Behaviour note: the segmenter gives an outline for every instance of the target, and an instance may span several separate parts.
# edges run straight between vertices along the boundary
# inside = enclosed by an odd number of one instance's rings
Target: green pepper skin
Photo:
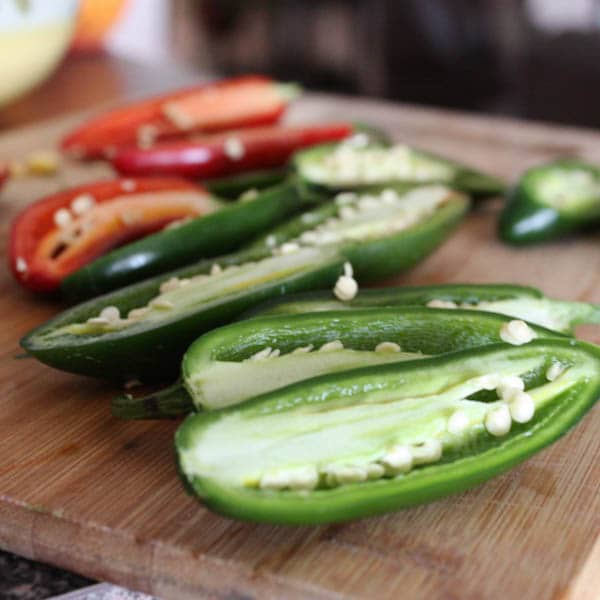
[[[176,377],[184,351],[199,334],[230,321],[250,307],[275,295],[315,288],[335,282],[344,259],[333,250],[324,254],[322,264],[298,274],[263,285],[258,285],[244,293],[225,296],[182,315],[175,315],[172,319],[136,326],[99,335],[60,335],[52,338],[53,331],[67,325],[84,322],[108,306],[116,306],[122,314],[147,302],[157,295],[161,284],[171,276],[187,276],[209,271],[213,261],[202,263],[193,268],[182,269],[147,280],[85,302],[68,309],[29,333],[21,341],[21,346],[31,355],[50,366],[73,373],[117,381],[136,379],[147,381],[163,381]],[[232,255],[229,264],[235,264],[240,255]],[[219,264],[228,263],[220,257]]]
[[[499,235],[505,242],[515,245],[525,245],[549,241],[586,228],[592,224],[600,221],[600,168],[578,160],[560,160],[552,163],[532,168],[526,172],[508,196],[506,204],[499,221]],[[582,171],[590,174],[596,182],[599,188],[594,197],[590,198],[586,206],[560,208],[546,202],[537,189],[544,179],[550,177],[561,171],[572,172]]]
[[[474,198],[484,198],[501,194],[505,191],[506,187],[505,183],[496,177],[474,170],[464,165],[433,153],[412,148],[411,149],[415,154],[435,160],[453,169],[454,174],[451,179],[442,181],[434,180],[396,180],[378,184],[365,184],[358,186],[340,186],[332,187],[309,180],[303,173],[302,162],[308,159],[317,160],[334,150],[339,144],[329,143],[313,147],[296,153],[293,161],[293,165],[298,176],[298,188],[304,197],[314,199],[346,191],[374,191],[390,187],[406,186],[411,187],[439,183],[468,194]],[[371,144],[380,146],[384,144]]]
[[[490,303],[508,301],[516,301],[515,309],[519,308],[518,301],[529,301],[538,302],[547,312],[546,318],[552,318],[553,324],[547,323],[542,319],[536,320],[530,312],[523,310],[501,312],[500,307],[495,311],[491,308],[479,309],[508,315],[541,325],[563,333],[570,333],[575,326],[581,324],[600,324],[600,305],[587,303],[555,300],[545,297],[541,291],[531,287],[512,284],[446,284],[442,285],[394,287],[362,289],[352,301],[340,302],[332,294],[330,290],[314,291],[271,300],[264,304],[254,308],[242,317],[283,314],[390,306],[402,307],[411,305],[425,306],[432,300],[452,301],[458,305],[476,305],[481,302]]]
[[[268,170],[254,171],[207,181],[202,183],[208,190],[217,197],[233,200],[238,199],[240,195],[249,190],[254,189],[259,191],[282,183],[289,174],[288,169],[270,169]]]
[[[244,520],[295,525],[311,525],[346,521],[422,504],[464,491],[508,470],[558,439],[574,426],[595,403],[600,395],[600,349],[589,344],[555,339],[534,341],[522,346],[496,344],[421,360],[362,369],[324,376],[292,385],[229,408],[189,416],[176,433],[175,442],[179,470],[186,488],[210,508],[226,516]],[[465,363],[493,366],[498,361],[522,359],[540,361],[540,373],[554,360],[577,366],[582,373],[571,386],[554,393],[527,424],[514,423],[509,433],[498,438],[483,432],[465,448],[444,454],[440,460],[396,477],[309,491],[270,491],[224,484],[212,478],[186,472],[185,457],[201,437],[223,419],[256,420],[257,429],[265,415],[289,412],[289,422],[293,424],[295,415],[318,402],[326,412],[327,404],[362,393],[369,393],[375,386],[398,386],[407,376],[426,381],[448,373],[458,373]],[[237,439],[231,443],[243,444],[244,440]]]
[[[179,362],[187,346],[200,334],[235,318],[253,306],[275,296],[334,285],[345,261],[356,261],[354,272],[357,278],[388,275],[408,267],[434,249],[459,221],[468,208],[468,198],[453,192],[444,204],[420,223],[378,239],[371,238],[359,243],[341,243],[314,247],[321,258],[316,264],[308,263],[302,274],[245,289],[197,306],[191,314],[179,315],[174,311],[173,317],[153,324],[143,323],[125,329],[93,335],[53,334],[60,327],[83,322],[98,315],[104,307],[115,306],[123,316],[133,309],[144,305],[157,295],[161,284],[172,277],[186,277],[209,272],[213,261],[204,261],[192,266],[163,274],[91,300],[69,309],[25,336],[21,343],[25,351],[51,366],[75,373],[116,380],[137,378],[146,381],[168,380],[175,376]],[[264,245],[214,260],[222,266],[243,263],[271,256],[271,250]]]
[[[280,350],[283,356],[300,347],[311,345],[317,348],[328,342],[339,340],[348,348],[355,350],[373,350],[380,341],[390,341],[398,344],[404,352],[434,355],[500,342],[500,329],[511,318],[496,314],[466,310],[433,310],[415,306],[403,306],[401,310],[397,308],[366,308],[358,310],[314,312],[301,314],[269,315],[226,325],[201,335],[186,351],[182,364],[182,378],[185,383],[196,376],[201,376],[213,361],[243,361],[267,347]],[[215,408],[203,398],[197,397],[194,402],[181,381],[170,387],[140,398],[121,396],[113,399],[112,414],[125,419],[153,419],[185,414],[193,410],[209,410]],[[563,337],[559,333],[534,325],[530,325],[539,338]]]
[[[352,265],[355,273],[361,281],[366,282],[387,277],[412,267],[439,246],[457,226],[468,211],[469,201],[465,196],[457,195],[453,201],[448,203],[423,223],[403,231],[401,235],[390,236],[379,239],[371,239],[367,242],[345,243],[340,251]],[[247,247],[251,251],[267,250],[297,236],[308,228],[322,223],[336,214],[338,207],[332,201],[293,218],[272,230]],[[407,189],[416,187],[411,185]]]
[[[246,240],[277,223],[301,207],[304,203],[296,192],[294,183],[290,181],[264,191],[256,199],[237,202],[209,215],[193,220],[178,227],[164,230],[117,249],[85,266],[65,279],[62,285],[62,292],[69,301],[77,301],[93,297],[196,261],[202,258],[214,256],[228,252],[238,247]]]

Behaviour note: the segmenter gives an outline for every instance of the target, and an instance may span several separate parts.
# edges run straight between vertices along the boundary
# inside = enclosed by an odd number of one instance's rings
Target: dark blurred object
[[[524,0],[321,0],[310,2],[296,0],[175,0],[175,15],[186,22],[187,35],[173,37],[179,56],[228,75],[257,70],[285,80],[297,80],[312,88],[463,109],[508,114],[575,124],[600,126],[600,65],[596,59],[600,45],[598,0],[571,2],[568,7],[560,4],[565,0],[547,0],[543,3]],[[567,16],[565,27],[546,27],[557,7]],[[189,34],[192,22],[197,35]]]

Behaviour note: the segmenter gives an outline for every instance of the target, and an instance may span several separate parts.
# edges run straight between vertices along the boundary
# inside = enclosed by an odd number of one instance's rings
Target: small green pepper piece
[[[501,180],[434,154],[401,145],[384,146],[370,143],[359,145],[346,142],[331,144],[325,144],[298,152],[295,156],[293,162],[299,181],[300,188],[306,193],[334,193],[339,191],[399,185],[417,185],[440,183],[470,194],[475,197],[483,197],[495,195],[504,192],[505,186]]]
[[[350,261],[359,280],[388,275],[412,266],[435,248],[459,222],[469,206],[467,198],[438,185],[413,190],[402,196],[392,193],[357,197],[351,205],[338,206],[339,215],[314,229],[311,223],[304,223],[305,230],[295,239],[270,248],[267,244],[214,260],[218,268],[212,269],[209,261],[165,274],[102,296],[66,311],[27,335],[22,341],[23,348],[46,364],[72,372],[110,379],[164,380],[175,376],[184,350],[201,333],[230,321],[249,308],[274,296],[335,285],[345,262]]]
[[[600,221],[600,168],[578,160],[560,160],[552,163],[535,167],[527,171],[510,194],[500,218],[499,233],[503,240],[511,244],[520,245],[548,241],[585,228]]]
[[[143,398],[119,397],[113,401],[113,415],[125,418],[162,418],[197,410],[212,410],[243,402],[249,398],[318,375],[372,365],[410,360],[502,341],[501,330],[512,320],[508,317],[476,311],[460,310],[444,310],[434,311],[421,307],[408,306],[401,308],[367,308],[359,310],[331,311],[279,316],[267,316],[231,324],[204,334],[191,345],[183,358],[181,383]],[[538,338],[563,337],[558,333],[532,325],[532,330]]]
[[[546,339],[519,346],[495,344],[421,360],[357,369],[306,380],[228,408],[190,415],[176,433],[175,443],[179,469],[188,490],[199,497],[209,508],[228,516],[245,520],[301,525],[347,521],[428,502],[471,488],[517,465],[567,432],[595,403],[600,395],[600,349],[574,340]]]
[[[342,310],[383,306],[401,306],[416,305],[434,307],[471,309],[502,314],[525,320],[562,333],[570,333],[577,324],[600,324],[600,305],[581,302],[562,301],[545,297],[542,292],[534,288],[512,284],[446,284],[444,285],[396,287],[363,289],[356,297],[348,302],[340,302],[327,290],[309,292],[271,300],[254,308],[245,316],[289,314],[319,311]]]

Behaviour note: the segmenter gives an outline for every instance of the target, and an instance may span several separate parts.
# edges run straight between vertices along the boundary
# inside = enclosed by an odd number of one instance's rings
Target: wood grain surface
[[[116,390],[109,385],[61,373],[27,359],[19,359],[18,337],[56,312],[57,306],[24,293],[2,268],[0,286],[0,546],[23,555],[167,598],[249,599],[254,598],[426,598],[461,599],[498,598],[597,598],[600,575],[600,411],[597,406],[568,436],[509,473],[471,491],[427,506],[343,525],[297,528],[240,523],[213,515],[185,494],[174,469],[172,441],[177,422],[122,422],[110,416],[109,401]],[[328,96],[310,95],[297,104],[289,114],[292,121],[354,118],[382,126],[398,139],[449,155],[512,179],[531,164],[567,154],[600,161],[600,135],[596,133]],[[395,280],[402,285],[453,282],[515,282],[535,285],[556,297],[600,302],[600,237],[596,235],[518,251],[501,245],[494,236],[498,201],[479,207],[445,245],[413,271]],[[107,175],[104,165],[68,165],[54,178],[14,180],[0,194],[1,235],[3,248],[12,214],[26,203],[54,189]],[[20,156],[33,149],[51,147],[61,133],[80,117],[72,117],[0,136],[0,159]],[[600,330],[590,327],[579,332],[587,339],[600,342]]]

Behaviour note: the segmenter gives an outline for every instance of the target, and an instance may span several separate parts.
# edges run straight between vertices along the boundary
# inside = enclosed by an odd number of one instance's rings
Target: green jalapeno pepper
[[[295,155],[293,163],[298,176],[301,188],[308,194],[331,193],[347,190],[353,190],[376,187],[386,187],[400,184],[419,185],[434,183],[440,183],[465,192],[477,197],[496,195],[502,192],[506,186],[498,179],[437,155],[398,144],[389,146],[370,143],[365,137],[364,144],[357,143],[355,138],[347,142],[325,144],[299,152]]]
[[[210,508],[225,515],[245,520],[301,525],[345,521],[429,502],[470,488],[517,465],[564,434],[593,406],[600,394],[600,349],[574,340],[542,339],[520,346],[494,344],[435,357],[334,373],[296,383],[229,408],[190,415],[177,432],[175,442],[179,469],[187,488]]]
[[[216,212],[182,224],[175,228],[169,228],[119,248],[94,261],[66,278],[62,284],[62,291],[69,300],[79,300],[98,295],[193,262],[205,257],[215,256],[231,251],[260,232],[282,220],[300,208],[304,203],[296,192],[294,183],[289,181],[263,191],[256,198],[235,202]]]
[[[600,221],[600,168],[578,160],[561,160],[549,164],[535,167],[527,171],[510,194],[505,208],[500,217],[499,232],[503,240],[512,244],[526,244],[547,241],[584,228]]]
[[[231,255],[162,275],[97,298],[66,311],[27,335],[21,342],[25,350],[43,362],[71,372],[117,380],[136,378],[144,380],[163,380],[176,374],[184,351],[199,334],[231,320],[250,307],[277,295],[331,286],[339,280],[356,285],[347,273],[340,279],[341,266],[348,262],[355,266],[354,273],[359,280],[388,275],[411,266],[434,249],[460,221],[468,206],[466,197],[439,186],[417,188],[401,196],[392,192],[355,198],[350,204],[337,205],[337,216],[316,227],[309,223],[298,237],[271,248],[266,244]]]
[[[125,418],[159,418],[170,417],[196,410],[212,410],[235,404],[291,383],[323,374],[365,366],[408,360],[502,341],[503,331],[511,328],[511,319],[502,315],[464,310],[431,310],[423,307],[407,306],[401,308],[380,308],[269,316],[234,323],[206,333],[193,343],[185,354],[182,365],[182,383],[139,399],[126,395],[113,400],[113,414]],[[562,337],[561,334],[536,326],[526,326],[526,332],[537,337]]]
[[[217,197],[234,200],[247,198],[251,198],[253,190],[257,192],[282,183],[289,174],[288,170],[283,168],[256,171],[210,180],[203,183],[208,190]]]
[[[575,325],[587,323],[600,324],[600,305],[581,302],[562,301],[545,297],[541,291],[531,287],[508,284],[446,284],[444,285],[396,287],[363,289],[355,298],[347,302],[340,302],[327,290],[309,292],[268,301],[265,305],[260,305],[251,310],[246,316],[259,315],[271,315],[365,308],[370,307],[419,305],[434,308],[452,309],[457,308],[498,313],[522,319],[559,332],[570,333]]]

